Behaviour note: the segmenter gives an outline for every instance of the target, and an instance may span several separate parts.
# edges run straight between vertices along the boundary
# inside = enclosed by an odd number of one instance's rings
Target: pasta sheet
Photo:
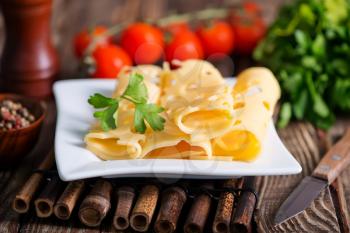
[[[226,85],[225,80],[214,66],[207,61],[189,60],[180,64],[180,68],[176,69],[170,77],[164,90],[164,94],[161,98],[161,102],[170,116],[170,120],[174,122],[179,128],[183,132],[190,135],[192,143],[212,139],[221,135],[228,131],[232,125],[233,116],[233,100],[231,94],[232,91],[230,86]]]
[[[190,60],[178,63],[178,69],[170,70],[168,63],[162,68],[151,65],[146,65],[124,68],[118,76],[118,83],[112,97],[120,96],[128,85],[130,73],[138,73],[144,76],[144,82],[148,90],[149,102],[161,105],[165,110],[161,115],[166,119],[164,130],[155,132],[148,126],[145,134],[136,133],[133,124],[133,105],[126,101],[121,101],[118,116],[118,128],[114,130],[104,131],[98,126],[92,128],[85,138],[88,149],[104,160],[119,159],[135,159],[146,158],[207,159],[252,161],[257,157],[261,150],[268,126],[276,103],[280,97],[280,88],[277,81],[271,71],[262,67],[256,67],[245,70],[237,78],[237,82],[233,88],[226,84],[224,79],[215,67],[206,61],[198,60]]]
[[[232,95],[235,103],[234,108],[236,112],[236,116],[234,124],[231,130],[222,136],[212,140],[213,150],[213,154],[224,156],[233,156],[233,160],[239,160],[250,161],[254,160],[261,150],[262,144],[264,140],[269,123],[276,103],[280,96],[280,88],[277,81],[271,71],[262,67],[254,67],[243,71],[237,78],[237,82],[233,89]]]

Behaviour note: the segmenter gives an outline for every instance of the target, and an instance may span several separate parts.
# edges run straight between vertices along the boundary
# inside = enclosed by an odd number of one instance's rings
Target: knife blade
[[[306,176],[296,188],[292,192],[280,207],[275,216],[274,221],[275,224],[279,224],[296,215],[301,212],[310,205],[315,198],[317,198],[321,191],[323,190],[336,179],[339,174],[350,164],[350,127],[345,134],[325,155],[317,166],[313,172],[311,176]]]
[[[289,196],[283,203],[280,207],[275,217],[274,222],[275,224],[279,224],[298,214],[299,213],[309,206],[312,202],[328,184],[327,181],[312,177],[313,176],[306,176],[302,181],[294,190]]]

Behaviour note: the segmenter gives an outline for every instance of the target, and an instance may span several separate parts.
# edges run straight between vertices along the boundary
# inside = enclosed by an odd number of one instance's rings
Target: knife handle
[[[346,132],[344,136],[329,150],[322,159],[313,172],[312,176],[325,180],[327,180],[329,184],[333,182],[337,177],[350,163],[350,127]]]

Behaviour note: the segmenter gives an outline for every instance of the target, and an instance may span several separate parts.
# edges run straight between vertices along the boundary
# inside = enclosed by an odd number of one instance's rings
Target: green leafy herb
[[[135,130],[141,133],[145,133],[146,127],[145,121],[149,124],[152,129],[156,131],[160,131],[164,129],[164,125],[165,119],[158,115],[160,112],[164,111],[164,109],[154,104],[136,104],[134,119]]]
[[[100,120],[102,129],[106,131],[111,130],[109,129],[114,129],[117,127],[116,122],[118,111],[117,112],[119,105],[119,100],[117,99],[109,98],[102,95],[98,93],[96,93],[88,99],[88,103],[98,109],[104,108],[104,110],[94,112],[94,117]]]
[[[92,105],[95,108],[104,108],[114,104],[118,102],[118,100],[106,97],[98,93],[96,93],[88,99],[88,103]]]
[[[147,102],[148,96],[147,88],[143,82],[143,76],[139,74],[136,74],[132,75],[132,78],[130,78],[129,83],[124,93],[123,93],[122,97],[136,104],[145,103]]]
[[[145,133],[146,129],[146,121],[152,129],[156,131],[160,131],[164,129],[165,119],[158,114],[164,111],[163,108],[154,104],[147,104],[148,96],[147,89],[143,81],[143,76],[138,74],[131,74],[129,82],[127,88],[121,96],[116,98],[112,98],[106,97],[98,93],[95,94],[88,99],[88,103],[97,109],[103,109],[94,113],[94,117],[98,119],[100,122],[102,129],[106,131],[117,128],[117,124],[119,103],[122,99],[132,102],[135,106],[134,121],[134,126],[136,131],[140,133]]]
[[[104,110],[102,111],[98,111],[94,113],[94,117],[100,120],[102,129],[106,131],[110,130],[111,129],[115,129],[117,126],[116,121],[117,123],[118,111],[119,104],[118,102],[114,104],[113,104]]]
[[[349,64],[350,58],[350,0],[298,0],[282,9],[279,16],[270,28],[265,38],[258,46],[254,52],[254,58],[270,68],[276,75],[280,82],[283,91],[281,112],[280,113],[279,126],[286,126],[291,118],[308,120],[320,128],[327,129],[332,126],[335,118],[333,113],[339,110],[350,113],[350,68]]]
[[[286,126],[290,120],[290,119],[292,115],[292,111],[291,104],[287,102],[286,102],[282,104],[280,112],[280,117],[278,121],[277,126],[282,128]]]

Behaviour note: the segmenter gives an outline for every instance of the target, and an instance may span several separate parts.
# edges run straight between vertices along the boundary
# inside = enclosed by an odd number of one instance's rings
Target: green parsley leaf
[[[311,98],[313,102],[313,111],[318,115],[323,118],[326,118],[330,113],[330,111],[327,105],[324,101],[320,95],[317,91],[315,87],[314,82],[310,73],[307,73],[305,77],[306,81],[306,85],[308,88]]]
[[[126,89],[122,95],[122,98],[124,98],[134,103],[138,104],[147,102],[148,96],[147,88],[144,83],[143,80],[143,76],[139,74],[135,73],[136,74],[131,74],[128,85]]]
[[[254,58],[273,71],[280,82],[282,91],[282,104],[284,112],[280,114],[280,121],[283,126],[288,118],[306,120],[323,129],[328,129],[334,121],[336,113],[342,112],[346,113],[350,112],[350,68],[349,64],[350,56],[350,13],[349,0],[297,0],[282,8],[279,15],[269,29],[264,38],[255,49]],[[291,113],[288,109],[291,104]]]
[[[306,109],[306,108],[308,101],[308,93],[306,89],[303,89],[298,97],[295,101],[294,105],[292,106],[293,108],[293,112],[296,118],[296,119],[300,120],[304,117]]]
[[[144,116],[142,111],[139,106],[138,108],[136,105],[134,116],[134,125],[137,132],[141,133],[145,133],[146,129],[146,125],[144,121]]]
[[[118,115],[118,103],[116,103],[106,109],[102,111],[99,111],[94,113],[94,117],[100,120],[102,129],[105,131],[106,131],[117,128],[116,120]]]
[[[115,98],[109,98],[97,93],[90,97],[88,101],[92,106],[98,109],[104,108],[103,110],[95,112],[94,115],[95,118],[99,119],[101,126],[103,130],[107,131],[111,129],[115,129],[117,126],[116,122],[118,117],[119,100],[122,98],[133,103],[135,105],[134,122],[134,126],[136,131],[140,133],[145,133],[147,128],[146,121],[154,131],[160,131],[164,129],[165,119],[158,114],[165,110],[161,107],[154,104],[147,104],[148,96],[147,89],[143,81],[143,76],[138,74],[132,74],[129,81],[128,85],[125,91],[121,97]]]
[[[292,108],[290,103],[288,102],[286,102],[282,104],[281,109],[279,115],[279,119],[277,124],[279,128],[283,128],[287,126],[291,118],[292,114]]]
[[[106,97],[98,93],[96,93],[88,99],[88,103],[94,107],[95,108],[104,108],[109,106],[115,104],[118,100]]]
[[[103,130],[107,131],[111,129],[115,129],[117,127],[116,122],[118,115],[119,100],[117,99],[109,98],[102,95],[103,94],[96,93],[88,99],[88,103],[98,109],[104,108],[104,110],[94,112],[94,117],[98,119],[99,119],[101,126]]]
[[[102,129],[106,131],[111,130],[109,129],[114,129],[117,127],[116,122],[118,115],[118,110],[119,104],[117,101],[116,103],[110,106],[104,110],[102,111],[98,111],[94,113],[94,117],[100,120]]]
[[[134,119],[134,123],[136,131],[142,133],[144,133],[146,129],[145,121],[149,124],[152,129],[156,131],[160,131],[164,129],[164,127],[165,119],[159,115],[157,114],[164,111],[164,109],[154,104],[136,104]]]
[[[164,129],[164,127],[165,119],[159,115],[157,114],[163,112],[164,110],[163,108],[158,106],[154,104],[146,104],[145,107],[143,113],[144,111],[145,118],[146,120],[153,130],[158,131],[160,131]]]

